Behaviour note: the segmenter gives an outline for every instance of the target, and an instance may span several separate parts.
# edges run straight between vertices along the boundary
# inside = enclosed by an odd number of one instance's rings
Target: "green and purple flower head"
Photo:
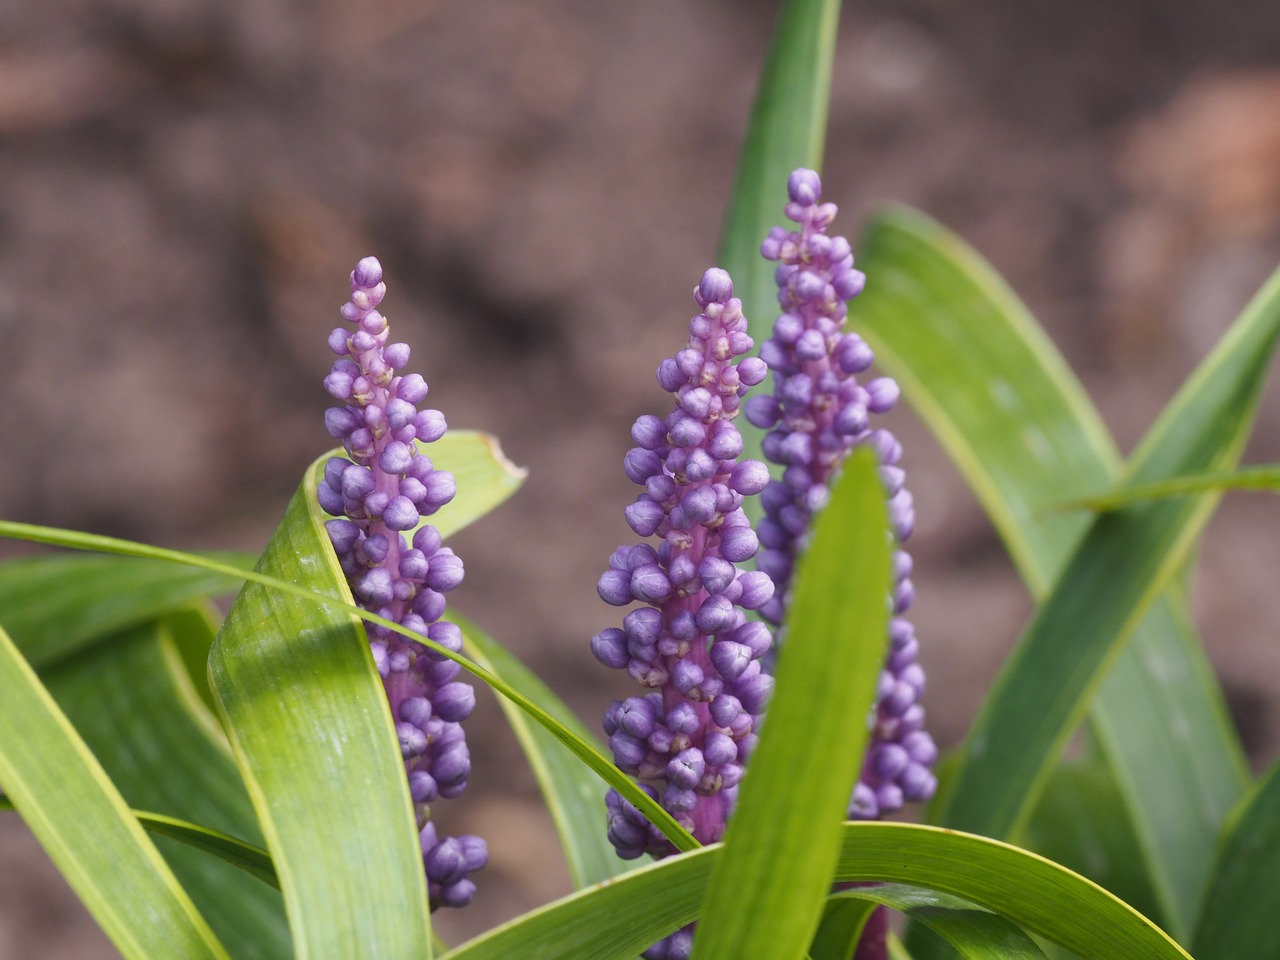
[[[463,639],[457,625],[443,619],[446,593],[463,581],[463,562],[443,544],[436,528],[423,521],[453,499],[457,488],[451,473],[437,469],[419,446],[440,439],[447,427],[439,410],[418,408],[429,392],[420,374],[397,374],[409,363],[409,345],[389,342],[388,321],[376,310],[386,292],[379,261],[366,256],[351,274],[351,298],[340,311],[352,328],[339,327],[330,334],[328,345],[338,357],[323,384],[331,396],[342,404],[326,411],[325,424],[330,434],[342,442],[348,458],[330,458],[318,487],[320,505],[335,518],[325,526],[358,605],[404,626],[458,653]],[[485,841],[473,836],[440,837],[429,815],[432,802],[462,793],[470,772],[470,757],[461,723],[475,707],[474,690],[458,678],[459,666],[430,649],[376,624],[367,624],[371,650],[387,694],[417,815],[431,906],[466,906],[476,890],[468,875],[487,864]]]

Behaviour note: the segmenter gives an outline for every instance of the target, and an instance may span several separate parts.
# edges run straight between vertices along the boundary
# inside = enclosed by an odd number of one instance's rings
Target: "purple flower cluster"
[[[611,703],[604,720],[617,767],[645,782],[644,788],[703,844],[721,839],[773,680],[759,664],[773,640],[766,623],[747,620],[743,610],[758,610],[772,599],[775,585],[765,573],[740,571],[737,565],[753,558],[759,543],[742,509],[743,497],[759,493],[769,480],[765,463],[739,459],[744,443],[733,422],[747,389],[763,380],[768,370],[758,358],[741,359],[754,346],[727,272],[710,268],[694,293],[701,312],[691,320],[688,346],[658,366],[657,381],[676,401],[668,417],[641,416],[631,430],[636,446],[625,455],[624,470],[644,490],[624,512],[629,526],[640,537],[658,536],[657,548],[645,542],[616,550],[598,584],[599,596],[611,605],[644,604],[625,615],[621,628],[606,629],[592,639],[593,654],[608,667],[626,670],[649,692]],[[608,835],[621,857],[665,856],[675,849],[635,808],[611,791],[608,797]],[[645,954],[663,960],[688,954],[678,933]]]
[[[898,385],[888,377],[857,381],[875,359],[869,346],[858,334],[844,331],[847,301],[861,292],[866,277],[854,268],[850,243],[844,238],[825,234],[837,211],[835,204],[820,203],[821,185],[816,172],[799,168],[789,177],[786,215],[800,226],[795,232],[775,227],[762,244],[762,256],[778,262],[776,276],[782,313],[775,321],[772,338],[762,344],[760,355],[775,375],[775,393],[753,397],[744,408],[749,422],[768,431],[762,443],[766,458],[783,467],[782,480],[772,481],[762,494],[765,516],[757,526],[762,548],[756,564],[778,584],[777,595],[760,611],[772,624],[783,624],[787,590],[797,555],[804,547],[811,520],[829,499],[831,479],[854,446],[869,445],[878,457],[896,543],[891,649],[880,680],[868,756],[849,808],[850,818],[871,819],[900,809],[905,800],[928,800],[937,785],[931,770],[937,751],[924,726],[924,674],[917,661],[918,645],[911,623],[902,617],[914,601],[910,555],[901,548],[915,525],[912,496],[904,486],[901,445],[887,429],[871,427],[870,416],[890,410],[899,397]]]
[[[355,329],[337,328],[329,336],[328,345],[339,357],[324,383],[329,394],[344,405],[328,409],[324,420],[330,434],[341,441],[350,459],[335,457],[327,461],[317,495],[322,508],[340,518],[326,522],[329,536],[359,606],[426,636],[455,652],[462,650],[462,634],[456,625],[440,619],[446,608],[445,594],[463,581],[463,564],[430,524],[418,525],[452,499],[457,489],[451,473],[437,469],[416,444],[437,441],[447,430],[439,410],[417,408],[429,391],[419,374],[397,375],[408,363],[410,351],[405,343],[388,343],[388,322],[376,309],[386,292],[379,261],[371,257],[360,260],[351,276],[352,297],[340,313]],[[372,654],[385,686],[417,814],[431,906],[466,906],[476,890],[468,875],[487,864],[485,841],[473,836],[440,839],[429,817],[432,800],[460,795],[470,772],[470,757],[461,723],[475,707],[474,689],[457,679],[460,667],[440,654],[378,625],[367,624]]]

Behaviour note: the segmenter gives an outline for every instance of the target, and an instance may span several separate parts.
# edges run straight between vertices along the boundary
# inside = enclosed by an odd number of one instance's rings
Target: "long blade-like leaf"
[[[386,700],[363,627],[354,615],[324,608],[252,582],[245,585],[228,615],[209,659],[210,678],[223,723],[256,810],[281,883],[297,957],[432,957],[432,943],[425,881],[413,810]],[[260,560],[258,570],[318,592],[350,601],[344,577],[331,550],[325,545],[311,469]]]
[[[694,943],[694,957],[776,960],[803,956],[819,924],[837,857],[840,832],[868,738],[868,723],[887,642],[887,598],[891,588],[889,542],[883,489],[871,450],[859,450],[846,461],[830,501],[816,520],[812,543],[799,562],[789,610],[787,640],[777,659],[777,689],[726,834],[725,853],[713,870]]]
[[[1150,921],[1095,884],[1041,857],[996,841],[952,831],[909,824],[863,822],[845,824],[834,879],[841,881],[876,881],[908,884],[956,896],[1004,917],[1028,931],[1085,956],[1107,960],[1189,960],[1187,953]],[[703,890],[718,858],[725,854],[723,845],[714,845],[686,855],[673,857],[576,894],[518,918],[454,949],[441,960],[557,960],[587,956],[595,960],[629,960],[644,947],[697,918]]]
[[[0,521],[0,536],[65,547],[127,556],[162,560],[241,577],[248,582],[331,611],[341,611],[370,623],[377,624],[424,645],[457,663],[518,707],[551,733],[602,779],[636,807],[680,850],[695,850],[699,844],[660,804],[642,790],[592,743],[575,734],[572,729],[498,676],[476,663],[447,649],[426,636],[407,629],[395,622],[360,609],[351,602],[349,592],[342,596],[329,595],[260,570],[240,571],[235,567],[206,557],[105,536],[8,521]],[[320,525],[321,518],[316,516],[311,538],[311,546],[315,558],[332,553]]]
[[[1087,509],[1100,512],[1111,510],[1138,502],[1204,492],[1237,490],[1259,490],[1273,492],[1280,490],[1280,466],[1260,465],[1236,470],[1177,477],[1149,484],[1127,486],[1057,505],[1053,509],[1057,511],[1076,509]]]
[[[840,6],[839,0],[787,0],[780,11],[742,148],[734,188],[721,238],[720,265],[730,273],[757,343],[766,338],[777,309],[773,265],[759,256],[760,244],[771,227],[780,222],[786,198],[786,178],[796,167],[820,168],[826,132],[831,75]],[[747,424],[741,424],[747,456],[758,458],[761,432]]]
[[[1008,920],[992,912],[978,908],[961,898],[899,884],[889,884],[843,891],[830,897],[832,902],[859,901],[882,905],[906,914],[913,920],[922,924],[948,943],[966,960],[1044,960],[1044,954],[1030,937]],[[833,954],[827,960],[847,960],[850,955],[847,951],[841,958]],[[824,960],[815,954],[812,960]]]
[[[132,814],[142,827],[154,835],[170,838],[216,857],[240,869],[268,886],[278,889],[278,881],[269,854],[261,848],[216,830],[176,818],[139,810],[131,810]],[[0,792],[0,810],[11,811],[16,809],[12,801]]]
[[[1151,601],[1182,565],[1217,501],[1217,495],[1204,494],[1172,500],[1141,503],[1096,518],[1003,669],[967,739],[965,757],[939,816],[944,824],[1002,837],[1016,831],[1027,815],[1043,780],[1086,709],[1096,685]],[[1244,445],[1280,327],[1280,277],[1278,273],[1169,405],[1133,456],[1128,479],[1136,485],[1169,476],[1212,470],[1233,462]]]
[[[1263,777],[1255,791],[1231,818],[1220,849],[1215,872],[1193,941],[1195,956],[1201,960],[1235,960],[1247,957],[1256,960],[1273,960],[1280,957],[1280,941],[1276,933],[1276,918],[1280,911],[1280,788],[1280,766],[1279,762]]]
[[[0,619],[28,661],[38,670],[78,652],[98,638],[154,619],[203,597],[235,593],[244,579],[227,569],[251,569],[257,557],[241,553],[219,552],[206,555],[223,565],[223,572],[162,562],[127,562],[116,558],[55,555],[14,559],[0,564]],[[454,473],[459,492],[447,509],[431,520],[446,538],[503,503],[521,484],[526,472],[508,462],[494,437],[477,431],[453,430],[427,448],[436,467]]]
[[[852,322],[872,343],[882,365],[902,382],[905,394],[953,458],[990,515],[1034,596],[1043,598],[1083,533],[1087,517],[1046,512],[1054,504],[1113,484],[1119,469],[1116,449],[1078,383],[1025,308],[991,269],[959,239],[919,214],[894,210],[873,221],[863,239],[859,262],[869,276],[867,291],[850,305]],[[1205,884],[1218,827],[1248,781],[1242,750],[1226,718],[1221,693],[1176,591],[1156,603],[1113,665],[1094,702],[1090,721],[1111,762],[1168,924],[1180,936],[1185,936]]]
[[[619,859],[603,828],[605,787],[600,778],[554,735],[509,699],[500,697],[500,704],[533,770],[560,840],[573,884],[578,889],[630,871],[647,861]],[[451,612],[450,617],[464,630],[464,650],[474,661],[500,677],[548,713],[562,718],[567,728],[583,740],[601,750],[596,738],[573,714],[545,683],[508,651],[467,620]]]
[[[227,954],[128,809],[120,795],[5,632],[0,630],[0,769],[0,782],[42,846],[101,927],[125,957],[147,960],[157,957],[225,958]]]
[[[202,597],[233,594],[243,581],[239,576],[156,561],[137,562],[102,556],[50,555],[9,560],[0,566],[0,619],[28,661],[38,670],[77,653],[100,637],[152,620]],[[207,556],[231,566],[252,566],[253,559],[240,554],[218,553]]]
[[[123,632],[52,668],[43,679],[131,807],[190,822],[258,844],[262,839],[250,801],[217,723],[193,687],[169,628],[154,622]],[[250,876],[201,851],[165,838],[156,843],[174,872],[227,949],[237,958],[284,958],[293,955],[282,899]],[[187,639],[207,657],[212,632],[203,637],[189,633]],[[199,618],[185,621],[188,631],[202,623],[207,632],[212,628]]]

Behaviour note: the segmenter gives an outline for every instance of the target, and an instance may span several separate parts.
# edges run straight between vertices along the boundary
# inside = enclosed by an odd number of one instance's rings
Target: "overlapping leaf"
[[[1145,918],[1095,884],[1041,857],[1002,843],[949,830],[905,824],[866,822],[844,824],[834,880],[901,883],[952,895],[1000,915],[1029,932],[1096,960],[1190,960],[1179,946]],[[450,951],[442,960],[558,960],[588,956],[596,960],[630,960],[648,945],[697,918],[702,895],[717,859],[726,853],[721,844],[650,865],[625,876],[572,895],[489,932]],[[595,917],[625,917],[626,923],[597,923]]]
[[[0,779],[14,805],[73,889],[124,957],[146,960],[156,957],[227,958],[227,954],[101,768],[5,632],[0,630],[0,769]]]
[[[158,622],[130,629],[51,669],[45,677],[47,685],[132,808],[193,823],[256,844],[262,843],[254,812],[217,723],[192,686],[171,630]],[[229,951],[237,958],[286,958],[293,954],[281,897],[261,884],[262,874],[244,873],[243,847],[214,848],[240,858],[234,866],[206,851],[220,841],[209,834],[184,835],[185,844],[165,838],[156,843],[183,886]],[[201,638],[194,628],[209,621],[199,617],[186,620],[187,639],[203,662],[213,633]],[[162,821],[143,823],[153,832],[165,829]],[[203,839],[205,849],[195,849],[190,841]]]
[[[726,834],[725,852],[712,872],[694,944],[694,957],[776,960],[803,956],[820,922],[838,852],[840,832],[869,733],[867,725],[887,644],[887,598],[891,588],[889,542],[883,489],[871,450],[860,450],[846,461],[830,501],[816,520],[812,542],[798,565],[789,611],[787,640],[777,660],[777,689]]]
[[[779,14],[741,152],[732,197],[721,238],[720,265],[730,273],[750,324],[750,333],[758,344],[767,336],[777,308],[773,265],[760,256],[760,243],[782,216],[788,174],[797,167],[820,168],[826,131],[830,84],[840,0],[786,0]],[[741,424],[747,457],[759,458],[760,431],[747,424]],[[749,511],[757,509],[753,499],[746,504]]]
[[[871,224],[861,245],[860,264],[869,274],[868,289],[851,306],[852,323],[871,341],[882,365],[903,383],[904,392],[957,463],[992,518],[1032,592],[1043,597],[1085,531],[1086,517],[1049,511],[1051,506],[1113,484],[1118,468],[1114,447],[1075,379],[1023,306],[982,260],[954,236],[920,215],[894,210]],[[1146,858],[1163,912],[1174,930],[1185,936],[1205,882],[1218,825],[1241,791],[1247,774],[1239,744],[1226,721],[1221,696],[1176,591],[1156,603],[1114,662],[1093,703],[1092,726],[1107,754]],[[1031,800],[1026,781],[1016,784],[999,772],[983,788],[1022,810]],[[1041,757],[1048,746],[1015,719],[1006,733],[1022,735],[1025,758]],[[1022,668],[1046,678],[1052,668],[1023,658]]]

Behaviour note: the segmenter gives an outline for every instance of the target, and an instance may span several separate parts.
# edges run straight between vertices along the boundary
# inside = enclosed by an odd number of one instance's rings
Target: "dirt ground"
[[[595,599],[594,582],[610,551],[628,535],[620,511],[634,494],[620,467],[631,419],[664,403],[651,371],[681,341],[693,284],[711,260],[775,4],[724,0],[676,2],[321,0],[24,0],[0,6],[0,494],[4,516],[186,547],[260,549],[306,464],[327,447],[320,382],[332,359],[324,345],[356,258],[374,252],[388,270],[387,312],[452,425],[492,430],[531,475],[518,497],[456,540],[468,578],[451,600],[515,649],[594,723],[622,683],[590,658],[586,640],[616,616]],[[984,253],[1028,302],[1081,377],[1126,450],[1280,259],[1280,23],[1269,0],[885,2],[849,3],[842,18],[824,182],[850,236],[868,211],[889,200],[910,202],[950,225]],[[912,541],[931,727],[944,745],[957,742],[1031,606],[992,530],[944,457],[908,412],[895,414],[920,518]],[[1205,540],[1196,595],[1197,617],[1257,766],[1280,750],[1280,592],[1280,510],[1264,495],[1229,498]],[[475,905],[444,923],[456,939],[567,891],[567,877],[533,785],[490,699],[471,725],[477,771],[451,823],[487,836],[494,856]],[[0,957],[79,960],[116,955],[14,816],[0,816]],[[1269,391],[1246,461],[1280,460],[1280,393]]]

